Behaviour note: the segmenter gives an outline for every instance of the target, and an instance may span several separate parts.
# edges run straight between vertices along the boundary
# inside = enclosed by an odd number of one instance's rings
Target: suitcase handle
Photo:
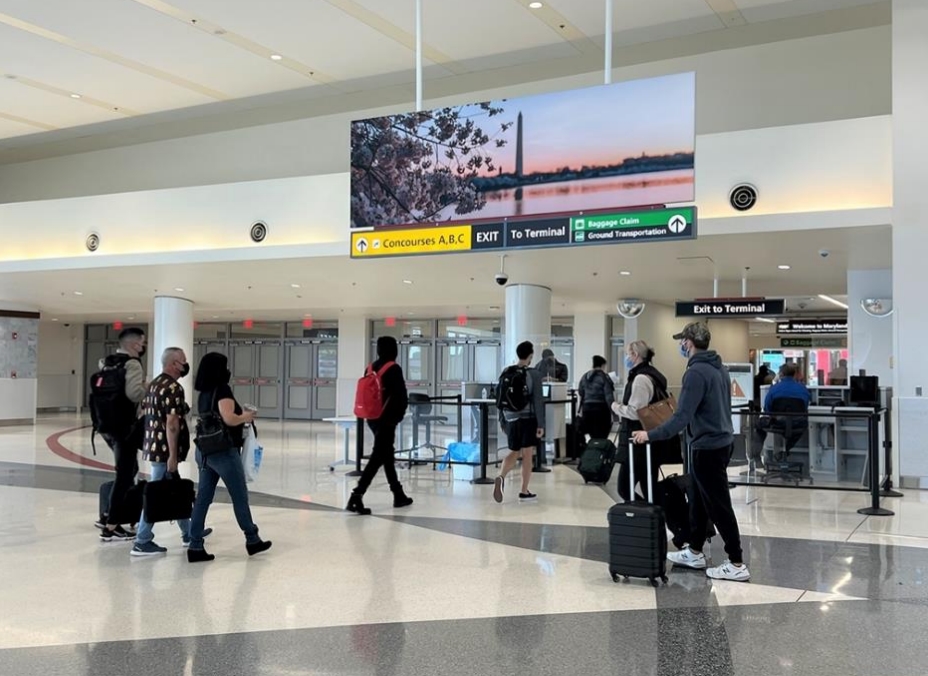
[[[635,494],[634,487],[635,483],[634,460],[634,443],[631,439],[629,442],[629,480],[630,484],[629,499],[627,502],[635,502]],[[652,462],[650,441],[645,446],[647,469],[647,484],[648,488],[646,501],[653,502]]]

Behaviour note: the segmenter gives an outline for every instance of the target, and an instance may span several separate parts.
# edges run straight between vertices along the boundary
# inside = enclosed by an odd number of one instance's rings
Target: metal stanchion
[[[882,415],[883,421],[883,440],[885,475],[881,488],[881,497],[903,497],[903,493],[894,489],[892,480],[893,472],[892,451],[891,416],[889,410],[884,410]]]
[[[482,485],[493,484],[494,480],[487,477],[487,467],[489,463],[489,405],[485,402],[479,403],[480,419],[480,477],[472,480],[472,484]]]
[[[457,441],[459,442],[463,441],[463,413],[464,409],[463,402],[463,396],[459,393],[455,398],[457,405]]]
[[[345,476],[354,477],[360,477],[362,474],[362,462],[364,451],[364,422],[361,418],[357,418],[356,437],[356,449],[355,470],[348,472]]]
[[[868,454],[871,501],[871,506],[857,510],[859,514],[875,516],[893,516],[895,512],[880,506],[881,484],[881,479],[879,463],[879,423],[880,411],[875,411],[868,416],[869,442]]]

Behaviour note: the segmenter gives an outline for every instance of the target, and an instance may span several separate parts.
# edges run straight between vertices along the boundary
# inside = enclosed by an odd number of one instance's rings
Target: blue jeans
[[[246,543],[253,544],[259,543],[258,528],[253,521],[248,500],[248,493],[241,454],[238,449],[232,448],[227,451],[203,456],[197,449],[196,460],[199,470],[199,478],[196,499],[191,519],[190,534],[190,550],[204,550],[203,534],[207,513],[214,498],[219,479],[221,478],[230,496],[235,516],[239,526],[245,535]]]
[[[144,545],[153,541],[153,524],[148,523],[143,510],[142,516],[139,521],[137,533],[135,541],[137,545]],[[161,463],[151,462],[151,482],[163,480],[167,472],[167,463]],[[185,519],[176,521],[182,536],[185,540],[189,536],[190,528],[190,520]]]

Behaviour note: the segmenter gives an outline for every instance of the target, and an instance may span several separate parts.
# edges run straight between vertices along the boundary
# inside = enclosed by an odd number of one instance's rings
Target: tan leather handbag
[[[638,410],[637,412],[642,426],[645,431],[650,431],[658,427],[670,419],[673,415],[677,407],[677,403],[673,394],[669,394],[666,398],[655,402]]]

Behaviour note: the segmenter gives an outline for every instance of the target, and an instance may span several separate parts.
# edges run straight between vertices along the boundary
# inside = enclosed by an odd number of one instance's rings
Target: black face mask
[[[189,363],[184,363],[181,369],[180,376],[182,378],[186,377],[190,372],[190,367]]]

